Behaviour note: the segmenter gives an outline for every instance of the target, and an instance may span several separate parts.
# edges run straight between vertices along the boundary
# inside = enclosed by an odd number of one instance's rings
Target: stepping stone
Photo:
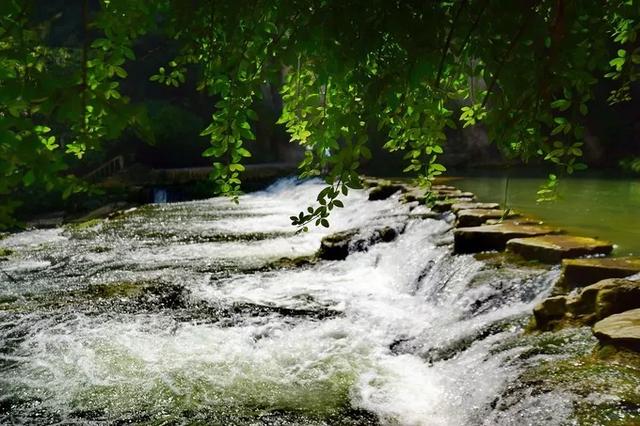
[[[454,253],[472,253],[495,250],[504,250],[508,241],[515,238],[530,237],[560,232],[553,228],[542,226],[516,225],[509,223],[503,223],[494,225],[486,225],[474,227],[454,229]]]
[[[465,192],[458,190],[452,191],[446,190],[444,191],[433,191],[434,197],[438,200],[458,199],[462,198],[471,200],[475,199],[475,194],[469,192]]]
[[[518,218],[509,219],[502,221],[498,219],[490,219],[486,221],[486,225],[493,225],[502,223],[509,224],[516,226],[528,225],[529,226],[537,226],[544,225],[543,221],[536,219],[524,217]]]
[[[507,249],[512,252],[517,254],[528,260],[537,260],[548,263],[554,263],[559,262],[563,259],[580,257],[588,255],[608,255],[613,249],[613,245],[609,242],[597,240],[592,238],[566,235],[546,235],[537,237],[525,238],[521,238],[510,240],[507,244]]]
[[[455,213],[459,212],[460,210],[481,209],[500,209],[500,205],[497,203],[493,203],[471,202],[459,202],[461,203],[456,203],[451,206],[451,210]]]
[[[602,343],[623,346],[638,351],[640,350],[640,309],[634,309],[628,311],[610,316],[596,323],[593,327],[593,331],[595,335]]]
[[[454,204],[465,203],[469,203],[473,201],[473,198],[463,197],[458,197],[452,198],[446,200],[442,200],[436,201],[432,207],[433,211],[442,213],[445,212],[450,211]]]
[[[554,289],[555,294],[567,293],[578,287],[584,287],[602,280],[609,278],[624,278],[640,272],[640,257],[620,258],[599,258],[577,259],[564,259],[562,262],[562,275]]]
[[[431,188],[432,191],[458,191],[458,188],[454,187],[455,186],[443,185],[432,185]]]
[[[466,210],[462,210],[458,212],[457,217],[456,227],[462,228],[463,227],[469,227],[480,226],[490,219],[501,219],[505,213],[501,210],[497,209],[470,209]],[[506,215],[509,218],[518,216],[516,214],[511,212]]]

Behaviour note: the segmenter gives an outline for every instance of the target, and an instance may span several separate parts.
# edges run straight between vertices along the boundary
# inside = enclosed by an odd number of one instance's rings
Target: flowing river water
[[[282,180],[266,190],[242,196],[238,205],[223,199],[146,206],[94,225],[28,231],[7,236],[0,245],[14,252],[1,262],[0,289],[0,424],[182,424],[267,425],[552,425],[575,424],[575,401],[583,397],[569,390],[553,389],[537,391],[521,386],[522,375],[532,368],[590,351],[596,344],[588,329],[534,337],[522,333],[534,305],[547,294],[559,270],[451,254],[451,219],[422,219],[396,198],[370,202],[365,191],[355,191],[332,219],[332,229],[316,228],[296,235],[288,218],[314,199],[322,185]],[[340,261],[284,262],[279,259],[314,255],[324,234],[357,227],[365,235],[383,224],[404,231],[392,242],[375,244]],[[592,401],[609,397],[593,390]],[[615,416],[629,415],[612,405]]]

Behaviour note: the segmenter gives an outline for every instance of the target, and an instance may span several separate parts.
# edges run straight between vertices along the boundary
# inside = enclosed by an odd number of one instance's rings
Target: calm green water
[[[536,204],[536,192],[543,179],[535,178],[511,177],[509,184],[509,189],[507,198],[509,207],[539,218],[552,225],[558,226],[572,233],[609,240],[616,244],[614,254],[618,256],[633,255],[640,255],[640,179],[565,178],[561,182],[561,198],[556,202]],[[480,201],[504,202],[506,177],[467,177],[453,182],[456,186],[475,193]]]

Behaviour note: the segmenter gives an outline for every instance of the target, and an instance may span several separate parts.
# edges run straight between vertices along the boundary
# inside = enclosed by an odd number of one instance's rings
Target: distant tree
[[[358,168],[371,155],[366,127],[374,124],[389,137],[385,149],[405,152],[406,170],[427,187],[446,168],[437,161],[445,139],[445,129],[483,124],[502,152],[525,161],[540,156],[568,174],[587,167],[580,161],[584,124],[596,83],[603,79],[615,80],[617,87],[607,100],[611,103],[626,101],[639,74],[640,5],[634,1],[520,0],[383,1],[379,0],[225,0],[193,1],[171,0],[101,0],[98,12],[90,13],[84,0],[82,44],[73,48],[48,45],[47,26],[55,25],[54,16],[37,22],[33,17],[38,1],[7,0],[0,5],[0,193],[0,221],[8,223],[13,206],[9,203],[12,190],[39,182],[65,188],[67,194],[85,189],[84,183],[63,175],[68,154],[79,158],[108,139],[116,138],[126,126],[147,127],[143,111],[128,103],[120,91],[120,81],[127,78],[126,61],[136,61],[133,49],[137,39],[150,32],[160,32],[177,42],[179,54],[149,78],[161,84],[179,86],[190,75],[196,75],[198,88],[218,101],[210,123],[202,132],[211,142],[202,155],[213,158],[212,180],[218,192],[235,196],[240,192],[242,159],[251,155],[247,142],[254,139],[251,122],[257,118],[252,108],[261,93],[260,86],[267,82],[278,86],[285,104],[279,122],[286,127],[292,141],[306,148],[299,172],[303,177],[322,176],[328,186],[319,193],[316,205],[292,219],[301,228],[310,223],[326,225],[330,210],[343,205],[339,198],[360,185]],[[540,199],[553,198],[557,180],[554,173],[538,194]]]

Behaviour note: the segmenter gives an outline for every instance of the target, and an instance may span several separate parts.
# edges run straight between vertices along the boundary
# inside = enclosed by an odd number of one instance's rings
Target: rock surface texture
[[[628,257],[624,258],[600,258],[578,259],[566,259],[562,261],[562,275],[553,292],[557,294],[568,293],[573,289],[579,287],[584,287],[607,278],[624,278],[640,272],[640,258],[636,257]]]
[[[504,217],[509,218],[515,217],[518,215],[510,212],[506,213],[498,209],[471,209],[459,210],[457,213],[457,218],[456,227],[473,227],[483,225],[487,220],[494,219],[500,219]]]
[[[612,315],[596,323],[593,328],[594,335],[603,343],[622,346],[636,350],[640,350],[640,309],[634,309],[618,314]]]
[[[507,244],[508,250],[521,256],[526,259],[534,259],[549,263],[555,263],[567,258],[574,258],[589,255],[605,255],[610,253],[614,246],[609,242],[597,240],[592,238],[566,235],[545,235],[536,237],[512,239]]]
[[[454,249],[456,253],[473,253],[494,250],[504,250],[508,241],[515,238],[531,237],[559,232],[556,229],[544,226],[518,225],[510,223],[502,223],[500,224],[455,229],[454,234]]]

